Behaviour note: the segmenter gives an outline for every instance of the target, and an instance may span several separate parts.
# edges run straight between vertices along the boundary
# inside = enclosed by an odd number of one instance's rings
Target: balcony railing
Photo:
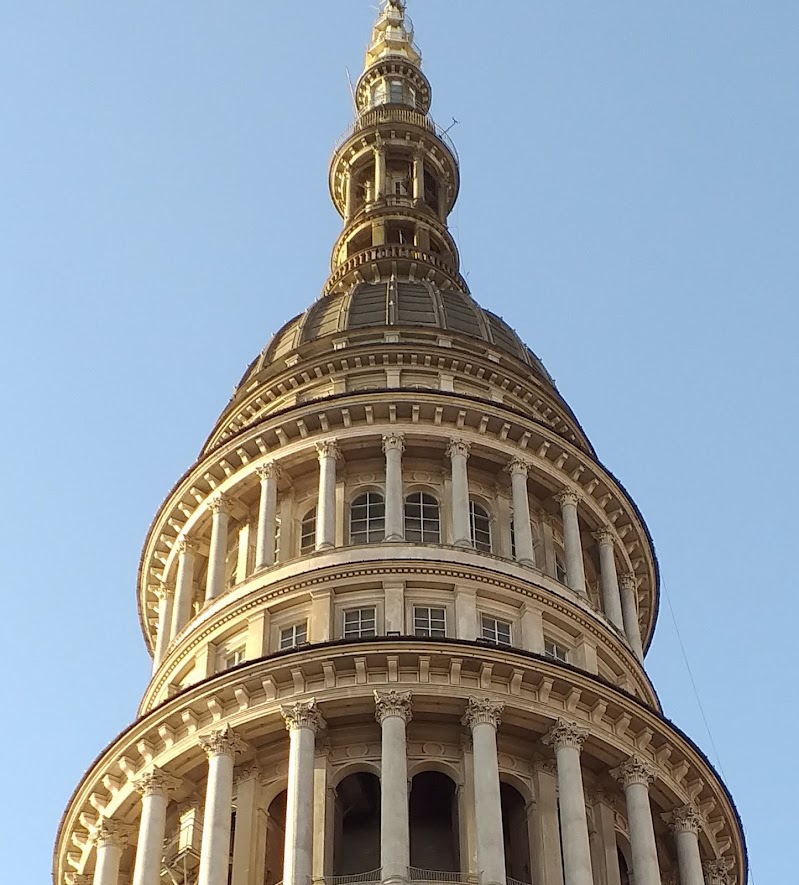
[[[381,881],[381,870],[379,869],[367,872],[337,876],[325,876],[324,881],[325,885],[372,885]]]
[[[381,105],[361,114],[337,141],[334,148],[334,153],[338,151],[351,137],[367,128],[384,123],[395,123],[412,125],[436,135],[446,146],[452,155],[456,165],[459,165],[459,156],[456,148],[449,135],[428,116],[412,108],[399,105]]]
[[[409,867],[409,877],[410,881],[422,883],[455,883],[455,885],[469,885],[471,878],[466,873],[458,872],[428,870],[416,867]]]

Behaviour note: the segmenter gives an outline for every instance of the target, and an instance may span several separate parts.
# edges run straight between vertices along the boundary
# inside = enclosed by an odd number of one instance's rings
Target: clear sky
[[[797,322],[799,5],[793,0],[690,0],[564,3],[540,0],[410,0],[439,123],[450,125],[461,155],[464,187],[452,223],[475,298],[507,319],[545,362],[608,466],[628,488],[646,517],[714,742],[708,737],[666,599],[648,665],[668,714],[721,765],[746,825],[755,885],[796,881],[797,773],[796,551]],[[69,796],[92,759],[133,718],[150,670],[136,618],[135,585],[141,542],[160,501],[195,456],[242,371],[276,329],[318,297],[340,223],[326,192],[331,145],[353,116],[344,67],[357,76],[375,9],[368,0],[108,2],[104,0],[8,0],[0,6],[0,262],[5,492],[0,514],[0,572],[8,670],[2,689],[2,880],[9,883],[48,882],[55,829]]]

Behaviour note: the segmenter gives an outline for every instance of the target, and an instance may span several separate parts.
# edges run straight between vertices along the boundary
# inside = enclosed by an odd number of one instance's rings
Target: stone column
[[[163,659],[171,638],[171,627],[173,611],[174,592],[175,588],[171,584],[163,582],[156,591],[159,600],[158,613],[158,630],[154,653],[153,672],[157,669]]]
[[[586,594],[586,582],[581,537],[577,507],[581,499],[579,493],[569,490],[565,490],[555,497],[561,507],[566,571],[568,584],[574,591]]]
[[[223,593],[225,588],[225,563],[227,551],[230,501],[226,496],[219,494],[211,499],[207,505],[212,514],[212,525],[205,598],[206,603],[215,599]]]
[[[142,797],[142,806],[132,885],[160,885],[163,848],[166,832],[166,815],[167,805],[170,795],[180,784],[179,780],[168,775],[159,768],[154,768],[134,782],[134,787]]]
[[[227,885],[229,876],[234,765],[236,756],[248,747],[229,726],[199,737],[199,744],[208,757],[209,763],[198,878],[198,885]]]
[[[703,863],[703,868],[705,876],[706,885],[731,885],[731,879],[729,875],[729,861],[721,859],[719,860],[707,861]]]
[[[299,702],[281,709],[290,738],[283,885],[309,885],[313,862],[313,812],[315,735],[324,725],[324,720],[317,708],[315,698],[305,702]]]
[[[610,530],[603,529],[592,534],[599,547],[601,589],[605,616],[620,630],[624,631],[624,626],[619,585],[614,550],[614,536]]]
[[[404,436],[397,434],[391,434],[383,437],[383,449],[386,460],[385,503],[385,541],[404,541],[404,504],[402,466],[402,456],[404,452]]]
[[[273,565],[275,561],[275,548],[277,509],[278,483],[280,475],[280,468],[274,461],[256,468],[256,472],[260,479],[260,491],[258,524],[256,540],[255,565],[256,570]]]
[[[525,565],[535,566],[535,558],[527,482],[529,470],[529,464],[520,458],[514,458],[507,467],[511,477],[513,504],[513,524],[514,528],[516,560]]]
[[[638,756],[632,756],[610,774],[623,784],[625,794],[631,847],[633,873],[636,885],[661,885],[660,873],[649,793],[649,786],[655,778],[655,771],[647,761]]]
[[[580,758],[582,746],[589,731],[567,720],[559,719],[550,732],[544,737],[543,742],[553,747],[556,753],[558,784],[560,804],[560,819],[565,885],[593,885],[590,845]]]
[[[93,880],[93,885],[119,885],[120,862],[123,849],[127,843],[130,833],[130,828],[122,825],[111,819],[101,819],[96,828],[93,830],[91,840],[96,849],[96,859]]]
[[[353,216],[355,189],[355,178],[352,168],[348,167],[346,172],[345,183],[345,222],[349,222]]]
[[[336,462],[342,456],[335,440],[328,440],[316,444],[320,467],[316,527],[316,550],[329,549],[335,547],[336,531]]]
[[[505,885],[506,881],[503,829],[496,734],[504,704],[492,701],[488,698],[470,697],[463,724],[470,727],[473,741],[475,812],[478,864],[482,885]]]
[[[196,545],[186,538],[182,538],[177,542],[178,560],[175,601],[174,601],[170,634],[170,640],[174,638],[188,623],[191,618],[194,589],[194,573],[197,550]]]
[[[252,885],[259,871],[264,869],[264,865],[257,865],[258,838],[259,769],[254,762],[236,769],[234,776],[234,787],[236,791],[236,823],[234,837],[231,885]]]
[[[461,439],[451,439],[446,453],[451,460],[452,516],[453,541],[455,545],[469,547],[473,546],[471,535],[469,489],[467,463],[470,452],[470,444]]]
[[[376,707],[376,717],[381,726],[382,741],[381,750],[381,877],[383,882],[403,882],[408,880],[410,857],[408,778],[406,735],[406,725],[411,719],[411,692],[383,691],[376,690],[374,694]]]
[[[661,816],[666,823],[675,837],[680,881],[680,885],[705,885],[698,836],[701,823],[701,817],[697,809],[690,805],[686,805]]]
[[[623,617],[624,631],[629,643],[639,660],[643,663],[644,655],[640,627],[638,618],[637,599],[637,582],[635,576],[631,574],[625,574],[620,577],[620,589],[622,613]]]
[[[375,199],[380,200],[385,197],[386,181],[386,161],[385,148],[382,140],[378,137],[376,141],[374,149],[375,171]]]
[[[416,203],[424,201],[425,192],[424,183],[424,156],[421,150],[414,155],[413,170],[413,198]]]

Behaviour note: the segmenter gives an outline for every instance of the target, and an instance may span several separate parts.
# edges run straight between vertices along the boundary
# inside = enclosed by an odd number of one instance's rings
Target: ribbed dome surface
[[[549,382],[550,377],[540,360],[532,353],[505,321],[480,307],[469,295],[456,291],[442,291],[429,282],[392,281],[374,284],[362,283],[349,293],[337,293],[320,298],[304,313],[287,323],[272,339],[266,348],[250,367],[242,380],[242,385],[263,368],[305,344],[324,337],[349,331],[390,327],[419,327],[440,330],[481,340],[494,349],[507,353],[531,366]]]

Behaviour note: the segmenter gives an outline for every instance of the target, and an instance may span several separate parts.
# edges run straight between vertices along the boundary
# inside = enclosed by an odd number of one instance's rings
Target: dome
[[[304,345],[331,335],[363,330],[374,330],[390,327],[435,330],[476,339],[486,343],[492,350],[499,351],[529,365],[540,378],[551,385],[553,381],[540,359],[525,345],[513,329],[501,318],[482,308],[468,295],[456,290],[441,290],[431,282],[391,280],[383,283],[361,283],[348,293],[336,293],[320,298],[304,313],[289,322],[275,334],[265,349],[248,369],[238,387],[247,386],[250,379],[266,367]]]

